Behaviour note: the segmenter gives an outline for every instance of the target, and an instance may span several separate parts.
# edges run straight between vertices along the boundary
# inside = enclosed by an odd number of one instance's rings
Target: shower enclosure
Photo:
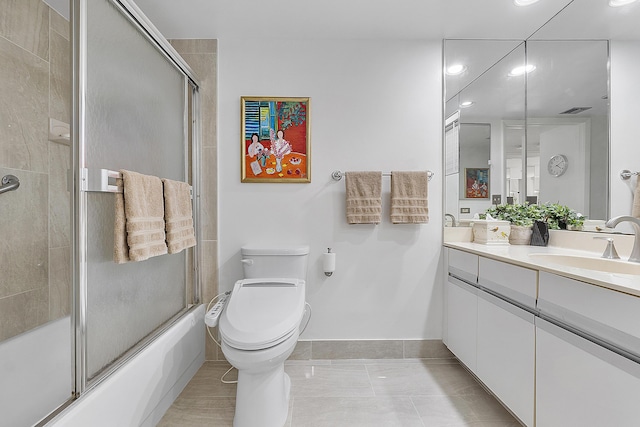
[[[0,424],[20,427],[42,424],[110,376],[161,335],[199,302],[198,248],[126,264],[113,263],[114,205],[115,177],[121,168],[192,184],[196,232],[198,228],[199,162],[198,82],[192,71],[133,3],[126,0],[74,0],[70,8],[59,13],[41,0],[25,0],[18,2],[1,2],[0,59],[0,177],[16,176],[20,187],[0,193],[0,392]]]

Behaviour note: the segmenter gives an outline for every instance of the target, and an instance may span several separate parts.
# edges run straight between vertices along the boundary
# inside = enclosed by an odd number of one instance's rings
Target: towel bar
[[[115,184],[115,180],[122,177],[121,172],[105,169],[92,169],[82,168],[82,187],[83,191],[92,192],[98,192],[123,193],[123,187],[120,187]],[[191,198],[193,199],[193,187],[190,187]]]
[[[636,171],[637,172],[632,172],[629,170],[623,170],[620,172],[620,176],[622,180],[627,180],[631,178],[631,176],[638,175],[640,175],[640,172]]]
[[[337,170],[332,172],[331,177],[336,181],[340,181],[346,173],[339,170]],[[433,172],[429,170],[427,172],[429,182],[434,175],[434,172]],[[382,173],[382,176],[390,176],[393,174],[389,173]]]

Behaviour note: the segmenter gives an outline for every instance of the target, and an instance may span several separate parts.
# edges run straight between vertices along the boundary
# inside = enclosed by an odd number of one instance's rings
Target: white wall
[[[311,248],[308,278],[307,299],[313,308],[313,317],[302,339],[420,339],[441,337],[442,287],[439,278],[442,226],[442,116],[441,41],[300,40],[293,37],[285,40],[219,40],[219,167],[220,289],[229,290],[241,274],[239,249],[243,244],[272,242],[309,244]],[[308,184],[240,184],[240,98],[246,96],[311,96],[311,142],[312,182]],[[392,225],[389,220],[389,178],[383,178],[383,222],[378,225],[348,225],[345,218],[344,181],[334,182],[329,175],[335,170],[433,170],[436,174],[429,187],[430,224],[421,225]],[[337,253],[337,271],[327,279],[321,271],[320,254],[330,247]]]
[[[633,198],[632,187],[636,183],[637,177],[633,177],[627,181],[622,181],[619,175],[621,170],[626,169],[633,171],[640,171],[640,107],[637,102],[640,97],[640,84],[638,84],[638,75],[640,75],[640,41],[623,41],[615,40],[610,43],[611,79],[611,160],[610,175],[611,217],[621,215],[630,215]],[[615,230],[620,231],[632,232],[631,226],[627,224],[621,224]]]

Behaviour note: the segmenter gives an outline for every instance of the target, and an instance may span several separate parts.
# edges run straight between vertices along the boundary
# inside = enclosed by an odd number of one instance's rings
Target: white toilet
[[[245,279],[236,282],[230,298],[221,316],[219,327],[222,351],[227,359],[238,371],[238,378],[234,427],[282,427],[287,420],[290,389],[290,379],[284,371],[284,362],[294,350],[300,332],[299,328],[305,312],[305,284],[309,247],[274,248],[242,247],[241,252]]]

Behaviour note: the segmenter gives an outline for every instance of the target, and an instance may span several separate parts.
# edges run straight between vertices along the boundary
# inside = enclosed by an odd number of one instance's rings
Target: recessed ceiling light
[[[462,73],[466,70],[466,66],[462,64],[456,64],[449,66],[446,70],[446,74],[451,75],[458,75]]]
[[[467,108],[473,105],[475,103],[472,101],[465,101],[459,104],[460,109],[461,108]]]
[[[517,6],[527,6],[535,3],[539,1],[540,0],[514,0],[514,4]],[[611,0],[613,1],[615,0]]]
[[[531,64],[527,64],[526,66],[519,66],[512,69],[508,74],[508,76],[520,76],[526,73],[530,73],[536,69],[535,65]]]
[[[614,7],[618,7],[627,5],[633,3],[638,0],[609,0],[609,6]]]

